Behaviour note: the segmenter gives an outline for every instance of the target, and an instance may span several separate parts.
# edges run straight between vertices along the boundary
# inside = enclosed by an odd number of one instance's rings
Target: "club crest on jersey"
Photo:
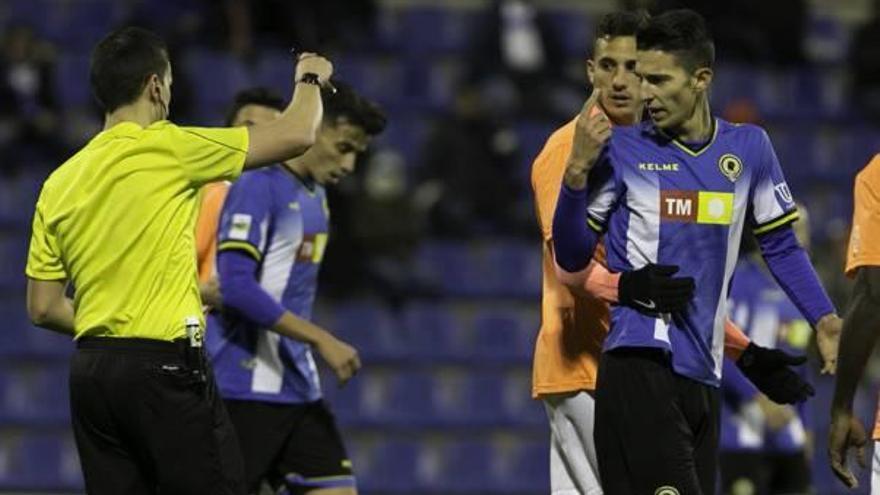
[[[733,218],[733,194],[725,192],[695,191],[662,190],[660,197],[660,216],[663,221],[686,223],[729,225]]]
[[[719,168],[722,174],[732,182],[735,182],[741,174],[743,169],[743,165],[740,159],[736,155],[730,154],[725,154],[720,157],[718,163]]]

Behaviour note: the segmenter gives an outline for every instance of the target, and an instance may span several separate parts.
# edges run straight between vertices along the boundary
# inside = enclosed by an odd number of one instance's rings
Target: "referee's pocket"
[[[169,361],[165,362],[159,361],[152,365],[151,373],[163,389],[164,387],[170,392],[179,391],[197,392],[199,396],[204,395],[205,388],[205,384],[199,372],[178,361]]]

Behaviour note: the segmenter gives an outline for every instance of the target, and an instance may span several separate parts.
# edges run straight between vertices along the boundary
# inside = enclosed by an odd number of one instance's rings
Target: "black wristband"
[[[298,83],[313,84],[311,85],[321,86],[319,75],[315,73],[310,72],[302,75],[300,79],[296,82]]]

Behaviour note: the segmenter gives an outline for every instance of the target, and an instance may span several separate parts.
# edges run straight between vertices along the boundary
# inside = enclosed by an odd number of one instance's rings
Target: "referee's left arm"
[[[47,227],[44,215],[47,197],[51,195],[51,189],[45,185],[36,206],[33,222],[26,271],[28,279],[27,288],[27,310],[31,320],[35,325],[65,334],[74,335],[75,315],[73,303],[65,294],[68,282],[68,276],[59,254],[58,243],[54,233]]]
[[[38,280],[29,278],[27,286],[27,309],[31,322],[35,325],[64,334],[74,335],[74,311],[73,302],[65,296],[65,292],[67,284],[67,280]]]

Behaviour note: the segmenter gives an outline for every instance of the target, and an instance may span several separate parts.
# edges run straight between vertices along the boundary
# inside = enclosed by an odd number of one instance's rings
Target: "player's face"
[[[232,123],[235,126],[249,126],[269,122],[275,120],[281,115],[280,111],[274,108],[266,106],[254,104],[248,104],[239,109]]]
[[[637,54],[636,74],[641,78],[641,97],[653,121],[660,129],[676,132],[696,111],[699,93],[697,77],[686,69],[672,53],[655,50],[639,50]]]
[[[621,36],[597,39],[594,45],[594,57],[587,62],[588,77],[593,86],[601,90],[600,104],[611,120],[616,124],[625,125],[634,123],[641,111],[640,84],[639,80],[635,73],[636,63],[636,40],[634,36]]]
[[[352,124],[340,117],[335,124],[327,123],[323,124],[317,138],[315,145],[307,151],[310,174],[315,181],[323,185],[337,184],[344,177],[354,172],[357,156],[365,151],[369,145],[371,138],[361,127]]]

